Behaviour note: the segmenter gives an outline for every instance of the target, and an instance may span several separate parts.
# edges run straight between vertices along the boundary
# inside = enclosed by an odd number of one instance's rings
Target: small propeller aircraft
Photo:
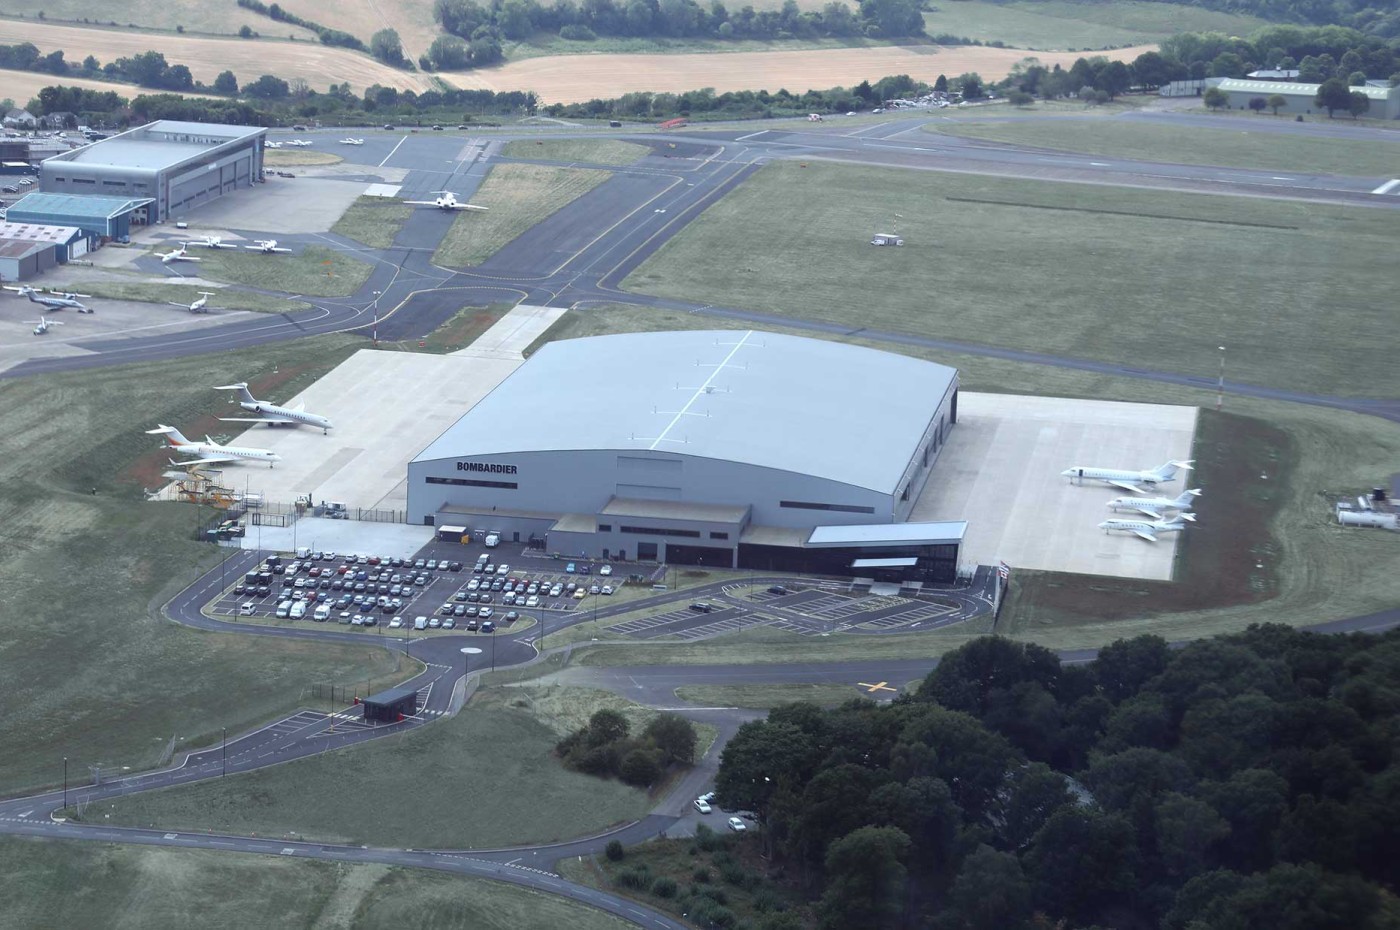
[[[251,250],[258,251],[263,254],[284,253],[291,253],[291,249],[278,247],[277,240],[255,240],[255,245],[245,245],[244,248]]]
[[[179,248],[167,253],[160,254],[162,263],[167,264],[178,261],[184,261],[199,262],[203,259],[188,254],[186,244],[182,244]]]
[[[38,336],[47,334],[51,326],[59,325],[63,325],[62,321],[49,321],[42,315],[38,321],[25,321],[28,323],[32,323],[36,324],[32,334]]]
[[[410,205],[431,206],[443,210],[462,210],[485,211],[489,208],[457,201],[454,193],[447,191],[433,191],[432,193],[439,195],[434,200],[424,201],[403,201],[404,204]]]
[[[20,296],[27,297],[32,302],[40,304],[52,310],[74,309],[81,313],[94,313],[77,298],[85,298],[91,296],[72,293],[62,293],[50,291],[46,295],[31,287],[25,286],[16,287],[6,286],[4,288],[15,292]]]
[[[224,243],[220,237],[214,236],[200,236],[197,240],[187,243],[187,245],[193,245],[213,249],[236,249],[237,245],[230,243]]]
[[[196,300],[189,304],[170,302],[171,306],[179,307],[185,309],[192,314],[209,312],[206,308],[208,296],[212,296],[212,292],[198,292],[201,296]]]

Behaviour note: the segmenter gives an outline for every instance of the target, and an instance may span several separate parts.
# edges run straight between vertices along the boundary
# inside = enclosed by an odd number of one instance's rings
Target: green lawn
[[[602,170],[552,167],[527,164],[496,164],[471,201],[476,205],[488,207],[489,212],[460,211],[433,257],[435,263],[449,267],[478,264],[496,253],[500,248],[610,177],[612,173]]]
[[[331,231],[355,240],[373,248],[386,249],[393,245],[394,238],[415,209],[391,198],[360,196],[332,227]]]
[[[640,144],[610,139],[560,139],[518,140],[506,142],[501,154],[508,157],[622,166],[629,165],[648,153],[650,148]]]
[[[1174,603],[1175,610],[1162,610],[1154,599],[1135,598],[1141,609],[1127,617],[1071,616],[1065,608],[1066,595],[1051,584],[1086,590],[1114,580],[1070,575],[1034,578],[1033,591],[1016,584],[997,630],[1058,649],[1106,644],[1119,637],[1151,632],[1173,639],[1240,631],[1252,623],[1310,624],[1387,609],[1400,600],[1400,549],[1391,533],[1340,529],[1331,518],[1329,501],[1366,491],[1400,459],[1400,426],[1370,417],[1319,408],[1226,395],[1225,412],[1250,417],[1283,434],[1292,466],[1280,469],[1275,462],[1260,470],[1280,485],[1272,491],[1279,499],[1268,545],[1255,538],[1240,538],[1237,544],[1265,567],[1251,570],[1274,584],[1274,598],[1218,608]],[[811,638],[765,627],[692,644],[642,643],[584,646],[572,658],[586,665],[758,663],[940,655],[986,629],[980,625],[962,625],[924,634],[871,637]],[[983,357],[903,347],[905,353],[959,368],[962,389],[1214,407],[1215,392]],[[631,331],[746,328],[744,324],[692,314],[613,305],[570,311],[548,334],[562,339]],[[1245,463],[1270,454],[1253,427],[1245,447]],[[773,327],[777,330],[892,350],[888,344]]]
[[[650,804],[646,792],[564,769],[551,754],[562,733],[584,721],[569,707],[592,708],[596,698],[622,705],[622,699],[601,692],[577,691],[571,696],[524,686],[481,692],[461,714],[408,734],[229,778],[121,799],[108,809],[89,808],[85,820],[111,815],[111,822],[268,835],[293,833],[320,840],[420,848],[477,848],[559,840],[602,831],[611,825],[645,816]]]
[[[8,930],[47,930],[58,927],[127,927],[145,930],[244,930],[262,927],[303,930],[334,927],[349,930],[404,927],[428,929],[514,930],[529,926],[567,926],[574,930],[619,930],[630,925],[600,911],[563,899],[504,883],[425,870],[213,851],[2,837],[0,841],[0,870],[7,878],[0,895],[1,923]]]
[[[190,273],[213,280],[245,285],[266,290],[313,296],[347,296],[355,292],[368,278],[372,266],[344,253],[320,246],[308,246],[291,254],[270,254],[241,250],[206,250],[199,256],[202,260]]]
[[[835,706],[863,696],[863,692],[855,687],[836,684],[758,684],[746,685],[683,686],[676,689],[676,695],[683,701],[703,706],[733,706],[766,710],[784,704],[801,701],[824,706]]]
[[[1088,50],[1154,43],[1184,31],[1217,31],[1232,35],[1247,35],[1267,23],[1250,16],[1217,12],[1183,4],[1125,0],[1078,2],[1074,0],[1012,0],[1003,4],[986,0],[932,0],[924,14],[926,32],[931,35],[947,34],[1028,49]]]
[[[198,287],[184,285],[108,282],[75,285],[76,289],[100,298],[159,303],[178,303],[187,306],[200,296]],[[269,312],[290,312],[310,308],[305,302],[286,299],[260,293],[229,288],[219,288],[211,292],[208,306],[213,309],[246,310]]]
[[[840,48],[858,48],[921,43],[909,40],[885,40],[866,38],[791,39],[778,41],[708,39],[704,38],[632,37],[601,36],[591,41],[574,41],[562,39],[556,34],[537,34],[524,41],[506,43],[504,48],[507,60],[513,61],[546,56],[604,54],[653,54],[767,52],[778,50],[791,51]],[[759,0],[752,5],[757,9],[779,8],[783,0]],[[799,7],[818,10],[827,0],[799,0]]]
[[[994,123],[975,122],[943,123],[926,127],[933,131],[1007,143],[1063,150],[1114,158],[1342,175],[1389,177],[1400,171],[1400,141],[1319,138],[1230,128],[1195,128],[1093,119],[1087,120],[1028,120]],[[1275,119],[1267,114],[1258,117],[1260,122]]]
[[[845,325],[854,331],[866,327],[1136,365],[1215,379],[1221,345],[1228,346],[1228,379],[1326,394],[1384,396],[1400,393],[1400,375],[1384,338],[1392,317],[1394,219],[1390,212],[1292,202],[809,163],[781,162],[767,167],[707,211],[632,274],[624,284],[632,290]],[[867,237],[895,225],[907,244],[901,248],[872,248]]]
[[[0,677],[15,709],[0,722],[0,792],[60,783],[62,757],[70,757],[70,775],[86,776],[88,764],[101,763],[109,769],[153,767],[174,737],[176,750],[210,743],[225,726],[232,734],[300,706],[308,684],[391,675],[399,661],[382,650],[196,632],[158,616],[154,608],[220,556],[212,547],[192,541],[198,514],[193,504],[146,503],[141,489],[158,487],[167,456],[144,430],[164,421],[197,435],[215,428],[214,416],[225,411],[226,397],[207,386],[247,379],[261,396],[287,396],[300,390],[360,344],[349,337],[319,337],[253,349],[6,381],[0,448],[0,579],[5,608],[0,614]]]

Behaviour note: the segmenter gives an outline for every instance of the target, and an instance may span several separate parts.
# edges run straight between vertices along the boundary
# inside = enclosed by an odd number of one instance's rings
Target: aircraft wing
[[[1133,493],[1142,493],[1143,489],[1138,485],[1128,481],[1112,480],[1107,480],[1108,484],[1118,487]]]
[[[257,418],[218,418],[223,422],[273,423],[286,424],[292,424],[298,422],[291,419],[272,416]]]
[[[1132,532],[1139,537],[1150,542],[1156,542],[1158,537],[1146,530],[1135,530]]]
[[[402,201],[403,204],[410,205],[420,205],[437,206],[436,201]],[[9,288],[13,290],[19,290],[16,288]]]
[[[226,463],[235,461],[234,457],[230,456],[206,456],[197,459],[187,460],[177,462],[171,459],[171,464],[183,468],[193,467],[201,465],[220,463]]]
[[[467,203],[457,203],[453,205],[454,209],[486,212],[489,208]]]
[[[1155,519],[1161,519],[1162,515],[1160,511],[1152,507],[1143,505],[1131,505],[1131,509],[1135,510]]]

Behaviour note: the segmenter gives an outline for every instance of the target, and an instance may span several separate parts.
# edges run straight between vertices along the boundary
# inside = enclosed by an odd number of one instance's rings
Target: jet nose
[[[1071,468],[1062,471],[1060,475],[1064,477],[1073,477],[1075,473],[1075,469]]]
[[[269,453],[270,460],[277,461],[281,461],[281,456],[275,453]]]

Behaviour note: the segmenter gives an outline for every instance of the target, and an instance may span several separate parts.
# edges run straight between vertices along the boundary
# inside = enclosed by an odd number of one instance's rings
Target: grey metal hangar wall
[[[550,343],[417,456],[408,467],[409,522],[464,524],[475,530],[501,530],[510,539],[549,536],[549,549],[565,553],[646,552],[683,547],[734,552],[748,527],[797,530],[831,524],[887,524],[906,520],[956,419],[957,370],[875,350],[771,333],[679,332],[598,337]]]

